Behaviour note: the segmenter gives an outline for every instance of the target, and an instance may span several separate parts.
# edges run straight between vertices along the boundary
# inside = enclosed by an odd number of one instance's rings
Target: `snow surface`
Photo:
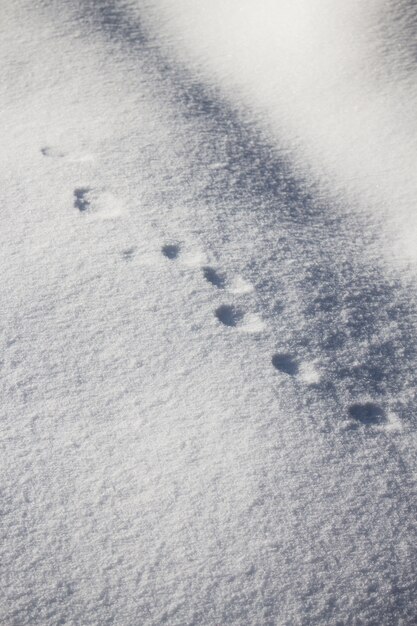
[[[413,6],[406,3],[356,2],[287,2],[158,0],[153,2],[3,0],[0,10],[1,106],[1,254],[2,515],[0,623],[6,626],[99,625],[171,625],[415,624],[417,619],[416,446],[417,307],[414,257],[415,63],[406,23]],[[334,68],[347,57],[342,76]]]
[[[415,205],[417,182],[415,163],[417,148],[417,77],[415,35],[417,24],[417,4],[408,0],[229,0],[154,0],[145,12],[137,0],[138,13],[151,16],[165,36],[170,46],[180,60],[193,67],[195,73],[220,84],[225,94],[255,111],[260,125],[264,127],[268,140],[277,143],[295,163],[299,174],[320,180],[320,184],[337,199],[342,195],[351,208],[356,205],[384,216],[388,224],[388,236],[393,249],[388,253],[401,263],[417,262],[416,244],[417,224]]]

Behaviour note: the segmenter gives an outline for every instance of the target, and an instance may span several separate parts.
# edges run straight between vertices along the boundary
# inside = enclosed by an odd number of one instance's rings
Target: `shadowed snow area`
[[[414,260],[409,247],[415,233],[412,206],[416,136],[411,111],[415,57],[409,27],[412,4],[391,2],[381,18],[382,2],[354,3],[319,1],[314,11],[306,1],[121,2],[108,0],[43,1],[5,0],[0,10],[0,99],[4,119],[0,156],[2,183],[0,246],[2,310],[0,372],[2,391],[2,514],[0,622],[8,626],[99,625],[267,625],[414,624],[417,612],[416,459],[417,307]]]
[[[277,370],[285,373],[290,375],[294,375],[298,373],[298,365],[295,361],[290,354],[277,354],[272,357],[272,364]]]

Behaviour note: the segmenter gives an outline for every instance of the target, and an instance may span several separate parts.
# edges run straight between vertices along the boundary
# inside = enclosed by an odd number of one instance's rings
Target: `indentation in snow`
[[[131,247],[122,251],[122,255],[124,259],[128,261],[132,259],[135,254],[136,250],[135,246]]]
[[[180,250],[180,246],[176,244],[167,244],[162,247],[162,254],[169,259],[173,260],[177,258],[179,256]]]
[[[78,209],[81,212],[83,212],[90,208],[90,202],[88,196],[90,189],[87,187],[82,187],[74,189],[74,207]]]
[[[62,148],[52,145],[44,145],[40,150],[43,156],[51,158],[56,158],[65,159],[65,161],[70,162],[77,163],[90,162],[94,160],[94,155],[90,153],[86,152],[81,152],[77,151],[73,152],[69,149]]]
[[[58,148],[51,146],[46,146],[41,148],[41,152],[44,156],[54,158],[61,158],[65,157],[65,153]]]
[[[379,424],[386,420],[384,411],[378,404],[371,402],[367,402],[360,404],[362,403],[352,404],[349,408],[349,415],[354,419],[366,425]]]
[[[222,289],[225,287],[225,277],[221,274],[217,272],[214,268],[208,266],[202,268],[204,278],[210,283],[217,288]]]
[[[95,217],[103,219],[111,219],[119,216],[124,212],[125,208],[121,199],[116,197],[115,195],[108,191],[103,191],[92,189],[88,187],[79,187],[74,190],[74,207],[78,209],[80,212],[87,213],[92,217]]]
[[[276,353],[272,358],[272,366],[279,371],[289,375],[293,376],[297,374],[299,370],[298,364],[292,355],[288,353]]]
[[[237,307],[230,305],[222,305],[215,310],[215,315],[220,322],[225,325],[231,327],[235,327],[243,321],[244,315],[243,311]]]

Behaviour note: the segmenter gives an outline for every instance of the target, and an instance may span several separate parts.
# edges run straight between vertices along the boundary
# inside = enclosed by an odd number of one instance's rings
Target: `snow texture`
[[[0,8],[1,196],[0,262],[1,324],[1,482],[0,623],[6,626],[309,625],[413,625],[417,621],[416,444],[417,322],[415,177],[416,147],[415,10],[412,3],[391,1],[223,0],[128,1],[116,0],[3,0]]]

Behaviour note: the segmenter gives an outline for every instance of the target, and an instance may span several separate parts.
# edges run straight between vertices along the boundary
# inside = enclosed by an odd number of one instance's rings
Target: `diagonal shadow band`
[[[210,180],[203,188],[195,187],[193,200],[208,203],[213,213],[217,211],[228,238],[233,237],[232,215],[254,213],[268,234],[258,242],[268,252],[259,255],[245,268],[252,276],[263,313],[273,329],[278,315],[281,335],[287,304],[281,306],[274,294],[296,292],[297,312],[288,316],[284,349],[308,360],[320,355],[325,376],[316,391],[323,399],[336,405],[343,416],[355,417],[356,413],[346,405],[355,406],[360,398],[372,398],[381,411],[394,410],[404,419],[414,420],[414,402],[406,391],[417,384],[417,344],[414,324],[417,314],[414,303],[414,287],[404,285],[399,276],[387,276],[374,244],[378,229],[365,216],[350,211],[340,202],[332,205],[321,196],[317,183],[297,174],[302,171],[275,147],[264,139],[260,130],[219,93],[218,89],[195,79],[191,72],[171,59],[155,36],[148,32],[137,14],[128,6],[116,0],[88,0],[79,7],[88,23],[105,36],[125,47],[127,53],[140,59],[142,69],[162,93],[169,96],[178,114],[185,120],[198,122],[201,135],[196,161],[208,163],[222,161],[224,166],[210,170]],[[280,270],[289,258],[297,260],[296,266],[286,271],[284,279]]]

